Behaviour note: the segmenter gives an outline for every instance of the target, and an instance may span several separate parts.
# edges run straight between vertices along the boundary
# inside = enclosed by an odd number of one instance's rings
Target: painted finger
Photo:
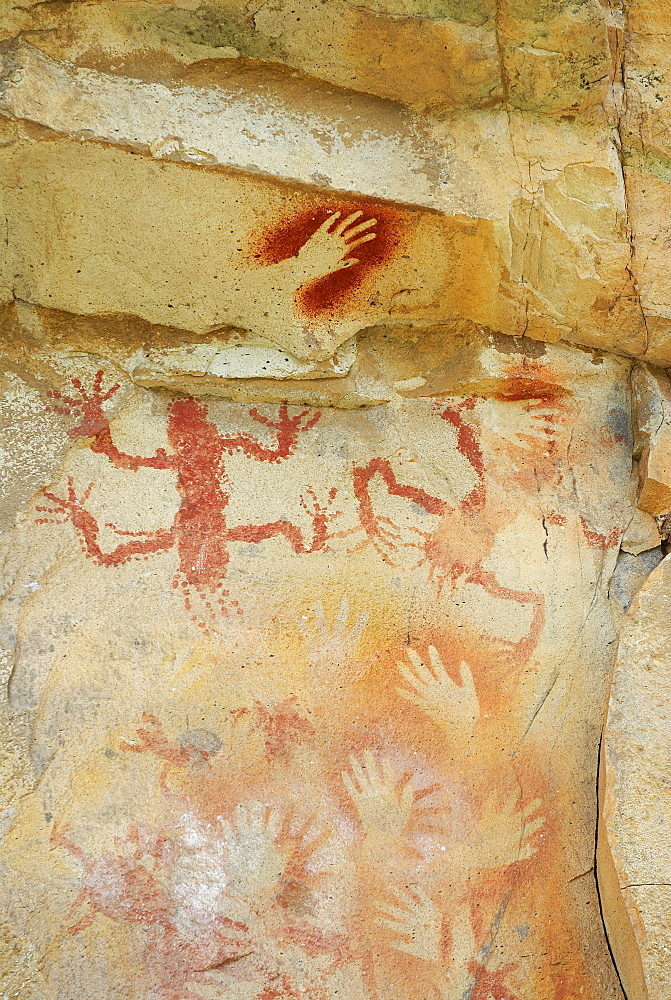
[[[364,611],[360,615],[357,620],[350,633],[350,638],[353,643],[358,643],[362,636],[368,624],[370,617],[368,612]]]
[[[343,598],[340,602],[339,609],[334,628],[334,633],[343,634],[349,617],[349,601],[347,598]]]
[[[388,887],[388,891],[395,896],[398,900],[402,902],[403,906],[407,908],[413,906],[415,902],[411,894],[398,886],[392,886],[394,885]]]
[[[405,929],[405,924],[395,919],[381,916],[376,916],[373,921],[376,925],[392,932],[395,936],[404,933]],[[393,947],[397,947],[394,944]]]
[[[381,763],[380,767],[384,781],[392,787],[396,785],[396,778],[391,763],[388,759],[384,759]]]
[[[477,693],[473,676],[469,664],[462,660],[459,668],[461,684],[465,692],[468,692],[478,709],[478,716],[479,714],[479,710]]]
[[[356,788],[350,775],[346,772],[341,772],[341,776],[346,789],[350,797],[356,806],[356,804],[360,794]]]
[[[430,785],[415,791],[415,802],[418,802],[438,791],[443,787],[441,782],[435,782]]]
[[[348,252],[352,250],[359,245],[370,241],[376,238],[376,233],[369,233],[347,244],[347,248]]]
[[[407,665],[401,661],[397,661],[396,666],[402,677],[420,694],[424,689],[425,685]]]
[[[318,229],[317,232],[328,232],[331,226],[339,219],[341,214],[339,210],[330,215]]]
[[[438,679],[452,682],[443,663],[442,659],[436,647],[430,646],[428,651],[430,660],[434,673]]]
[[[315,622],[318,630],[321,634],[325,634],[327,631],[327,626],[323,603],[320,601],[315,601],[314,608]]]
[[[239,832],[248,825],[248,820],[246,806],[242,803],[238,803],[235,813],[236,821],[236,825]]]
[[[392,945],[394,949],[400,952],[406,953],[416,957],[424,958],[425,957],[418,946],[413,943],[404,941],[398,938]],[[408,938],[412,936],[411,934],[407,934]]]
[[[435,678],[431,672],[426,666],[424,662],[416,651],[408,648],[406,652],[414,667],[417,675],[424,683],[430,685],[435,684]]]
[[[368,777],[364,766],[352,755],[349,759],[350,763],[355,779],[357,780],[362,791],[366,788],[369,783]]]
[[[533,820],[529,823],[525,824],[524,829],[524,839],[527,840],[531,839],[537,832],[545,826],[546,821],[545,817],[538,817],[537,819]]]
[[[537,442],[531,435],[517,434],[511,440],[514,446],[523,450],[530,451],[536,446]]]
[[[278,809],[271,809],[267,822],[266,829],[269,836],[273,841],[277,839],[282,825],[282,815]]]
[[[252,826],[256,829],[261,829],[264,825],[264,807],[262,803],[258,802],[254,802],[249,809],[250,826]]]
[[[383,903],[376,903],[375,906],[381,913],[385,914],[386,921],[388,925],[396,924],[396,930],[400,929],[399,925],[404,926],[409,915],[406,909],[389,904]]]
[[[369,782],[372,784],[380,784],[380,774],[374,755],[370,749],[366,749],[363,754],[364,764],[364,768],[367,774]]]
[[[398,695],[414,705],[424,713],[426,706],[425,701],[420,696],[401,687],[397,687],[396,691]]]
[[[402,787],[401,794],[401,805],[405,812],[409,812],[414,802],[414,792],[410,781]]]
[[[350,228],[345,232],[343,233],[343,237],[347,243],[352,239],[356,238],[359,234],[364,232],[377,224],[377,219],[373,218],[362,222]]]
[[[363,211],[359,210],[352,213],[340,222],[333,231],[333,235],[337,235],[341,236],[346,228],[363,215]]]
[[[536,798],[524,807],[521,811],[524,819],[530,818],[543,804],[541,798]]]
[[[424,661],[419,653],[417,649],[411,646],[406,646],[404,651],[414,666],[419,667],[424,666]]]
[[[513,791],[503,800],[502,807],[500,810],[500,814],[510,816],[518,811],[520,795],[519,791]]]
[[[416,895],[418,900],[422,905],[425,909],[428,908],[434,909],[434,904],[432,900],[426,892],[419,886],[415,886],[414,891]]]
[[[340,270],[349,268],[359,263],[359,259],[347,257],[338,262],[331,267],[327,273],[335,273]]]

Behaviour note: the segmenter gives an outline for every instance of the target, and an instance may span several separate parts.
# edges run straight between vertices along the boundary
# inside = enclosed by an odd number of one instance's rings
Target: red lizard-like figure
[[[437,579],[440,592],[446,580],[454,585],[460,577],[467,583],[479,585],[495,598],[531,605],[533,609],[532,622],[527,636],[513,646],[521,657],[529,655],[537,643],[545,621],[545,597],[538,592],[516,590],[501,585],[493,572],[484,568],[482,564],[491,551],[494,532],[481,530],[487,497],[487,485],[483,453],[474,431],[464,419],[463,412],[474,409],[476,401],[473,396],[455,405],[438,404],[437,415],[455,428],[457,436],[457,450],[468,462],[476,474],[476,483],[456,508],[420,488],[399,482],[388,459],[375,457],[364,466],[356,466],[353,473],[354,491],[358,506],[360,522],[369,541],[388,565],[395,565],[391,555],[399,546],[421,548],[423,555],[418,565],[428,564],[431,577]],[[435,532],[425,532],[413,527],[408,529],[422,538],[423,542],[403,542],[401,532],[391,519],[376,514],[369,489],[369,482],[378,475],[383,479],[389,495],[407,499],[441,520]],[[451,541],[456,538],[462,541],[456,557]],[[468,561],[460,555],[462,551],[470,552]]]
[[[314,427],[322,415],[305,410],[290,417],[287,405],[280,405],[277,420],[271,420],[253,408],[248,411],[253,420],[275,432],[276,442],[270,447],[246,434],[223,435],[209,419],[206,405],[193,398],[173,398],[168,405],[167,437],[172,451],[160,448],[150,457],[126,454],[116,446],[103,405],[121,388],[117,383],[103,393],[103,371],[98,372],[89,393],[79,379],[72,379],[77,398],[52,391],[53,411],[79,417],[79,423],[68,432],[72,438],[92,436],[91,451],[106,457],[115,468],[134,471],[144,468],[175,471],[181,504],[170,528],[149,532],[123,531],[111,523],[104,525],[118,534],[132,538],[105,552],[99,543],[100,525],[86,507],[93,483],[78,497],[72,477],[68,478],[66,497],[47,490],[43,494],[52,506],[37,509],[51,516],[38,518],[36,523],[51,523],[60,516],[74,525],[85,554],[102,566],[118,566],[135,558],[148,556],[177,547],[180,568],[172,585],[183,589],[187,610],[192,610],[191,596],[196,592],[204,602],[212,621],[217,617],[212,600],[226,613],[224,582],[230,558],[229,543],[239,541],[253,544],[282,535],[297,554],[317,551],[326,547],[329,522],[339,514],[331,509],[337,490],[331,489],[326,505],[320,504],[311,488],[299,501],[313,522],[312,542],[307,542],[300,527],[283,519],[259,525],[228,526],[225,513],[230,497],[223,484],[225,480],[225,456],[238,451],[259,462],[276,463],[293,455],[300,435]],[[194,619],[206,632],[209,628],[194,615]]]

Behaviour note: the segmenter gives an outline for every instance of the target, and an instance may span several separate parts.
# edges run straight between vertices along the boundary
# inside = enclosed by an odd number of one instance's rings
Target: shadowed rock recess
[[[671,484],[671,0],[0,0],[0,1000],[671,1000],[671,690],[669,679]]]

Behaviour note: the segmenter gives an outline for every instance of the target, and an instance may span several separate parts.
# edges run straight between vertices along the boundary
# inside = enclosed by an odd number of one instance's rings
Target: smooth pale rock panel
[[[606,856],[599,878],[609,904],[605,909],[608,929],[625,987],[632,1000],[666,1000],[671,994],[671,969],[668,916],[671,906],[671,848],[668,819],[671,809],[669,762],[670,721],[669,604],[671,588],[671,560],[667,557],[651,574],[633,604],[623,626],[612,687],[608,718],[604,738],[602,855]]]
[[[485,322],[487,309],[495,308],[495,287],[482,288],[481,260],[498,257],[490,227],[468,218],[449,218],[410,207],[281,185],[249,174],[243,177],[167,162],[93,144],[84,145],[52,136],[46,141],[21,143],[11,166],[10,243],[15,250],[14,295],[25,301],[88,314],[135,314],[149,321],[203,333],[226,325],[252,330],[300,358],[326,357],[363,327],[389,317],[439,319],[445,298],[462,300],[462,310]]]
[[[129,312],[151,321],[201,332],[226,323],[241,326],[303,357],[329,354],[356,331],[383,318],[424,321],[467,319],[499,332],[548,341],[567,340],[634,355],[645,353],[646,333],[632,276],[620,163],[606,124],[553,126],[520,114],[477,112],[440,119],[413,119],[397,107],[376,105],[384,126],[362,129],[357,113],[364,106],[338,94],[339,112],[307,110],[308,92],[275,90],[274,103],[262,91],[150,85],[57,63],[24,43],[5,54],[5,113],[100,143],[59,144],[47,133],[28,130],[25,141],[6,148],[9,175],[31,177],[31,198],[17,182],[9,195],[10,247],[15,246],[15,296],[35,303],[80,312]],[[52,168],[62,197],[78,207],[68,215],[65,239],[55,238],[63,208],[38,187]],[[308,189],[279,189],[252,176],[224,177],[217,166],[236,167],[310,185]],[[250,252],[275,267],[251,288]],[[377,199],[369,205],[327,188],[340,187]],[[167,303],[160,291],[168,277],[180,300]],[[109,142],[143,151],[143,158],[108,149]],[[148,278],[151,260],[161,258],[162,279]],[[341,234],[336,229],[354,211],[363,213]],[[190,163],[189,182],[171,161]],[[281,190],[293,204],[280,219]],[[304,307],[318,285],[320,304]],[[170,214],[159,209],[163,196],[175,207]],[[261,217],[269,219],[265,236],[257,230]],[[111,225],[117,211],[123,212],[124,226]],[[132,199],[116,193],[143,187]],[[169,269],[178,257],[181,275]],[[317,232],[333,216],[331,230]],[[354,297],[339,292],[358,286]]]

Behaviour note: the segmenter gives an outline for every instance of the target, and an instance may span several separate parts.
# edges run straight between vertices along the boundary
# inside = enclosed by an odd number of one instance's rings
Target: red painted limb
[[[50,842],[53,847],[59,847],[67,851],[74,856],[85,870],[89,868],[90,864],[84,851],[65,836],[69,827],[66,823],[59,826],[54,824],[50,837]]]
[[[83,506],[91,490],[91,485],[87,488],[81,500],[77,497],[72,477],[68,477],[68,498],[62,498],[47,490],[43,494],[55,507],[48,512],[55,514],[62,513],[71,521],[79,536],[85,553],[101,566],[117,566],[127,562],[134,557],[169,550],[175,543],[174,528],[157,531],[150,536],[123,543],[108,553],[104,552],[98,543],[99,527],[95,518]],[[36,523],[48,523],[50,519],[41,517]],[[41,507],[37,510],[46,511],[50,509]]]
[[[136,732],[139,739],[138,743],[119,742],[119,750],[141,754],[149,752],[165,762],[159,774],[158,786],[169,801],[183,803],[183,798],[173,793],[167,783],[168,776],[173,767],[184,768],[197,761],[209,761],[210,753],[191,744],[183,745],[175,741],[169,741],[163,732],[161,722],[154,716],[148,713],[143,713],[143,721],[153,728],[138,728]],[[132,832],[128,840],[134,841]]]
[[[291,522],[279,520],[262,525],[239,526],[226,529],[226,541],[243,541],[255,544],[267,539],[281,535],[287,539],[296,553],[302,554],[323,550],[329,538],[333,536],[328,533],[328,523],[341,515],[339,511],[330,509],[338,491],[333,487],[329,492],[328,499],[325,505],[320,504],[313,490],[308,488],[305,495],[300,498],[301,506],[312,519],[313,529],[312,545],[305,544],[302,530]]]
[[[94,452],[105,455],[115,467],[125,469],[153,468],[162,469],[171,467],[173,460],[163,449],[158,449],[156,455],[148,458],[128,455],[120,451],[115,445],[112,439],[107,416],[103,409],[103,404],[111,398],[121,387],[117,382],[105,392],[101,391],[104,371],[100,370],[96,374],[90,392],[86,389],[79,378],[71,378],[71,384],[80,394],[76,397],[65,395],[55,390],[48,393],[49,397],[57,402],[50,409],[63,415],[79,416],[81,422],[68,432],[70,437],[94,436],[91,448]]]
[[[467,460],[474,470],[478,478],[478,483],[461,502],[461,508],[473,512],[479,510],[484,506],[485,498],[485,490],[484,477],[485,471],[482,451],[472,428],[465,423],[461,414],[462,409],[473,409],[475,403],[474,399],[470,398],[455,407],[446,407],[440,414],[441,419],[445,420],[454,426],[457,431],[457,449]]]
[[[142,468],[165,469],[173,468],[175,463],[174,456],[168,455],[164,449],[159,448],[154,456],[147,457],[129,455],[120,451],[113,442],[109,425],[105,427],[97,433],[91,445],[91,450],[96,453],[104,455],[114,467],[134,471]]]
[[[78,934],[89,927],[94,921],[97,915],[96,910],[91,907],[87,913],[77,922],[68,928],[68,933],[73,936]],[[68,919],[70,919],[81,905],[88,901],[88,895],[85,889],[78,896],[68,912]]]
[[[368,483],[378,473],[386,484],[388,494],[405,498],[421,506],[429,513],[441,516],[446,512],[447,506],[444,501],[429,494],[420,488],[399,483],[389,461],[381,458],[373,458],[365,467],[355,466],[353,474],[354,493],[358,503],[361,524],[369,534],[376,534],[378,529],[377,521],[368,489]]]
[[[249,414],[257,422],[270,428],[276,432],[277,440],[275,447],[267,447],[245,434],[220,438],[222,447],[227,451],[241,450],[247,455],[259,461],[277,462],[290,456],[296,447],[298,436],[315,426],[321,416],[320,412],[314,413],[307,421],[303,421],[310,411],[305,410],[293,417],[289,417],[287,404],[283,404],[279,409],[277,421],[273,421],[262,415],[254,408],[250,409]]]
[[[585,518],[581,515],[580,520],[584,536],[590,548],[598,549],[603,551],[618,546],[620,542],[622,531],[619,527],[615,527],[608,536],[602,534],[590,529],[588,523]]]
[[[467,582],[479,584],[486,591],[496,598],[513,601],[517,603],[533,605],[534,609],[531,625],[527,636],[515,645],[520,655],[527,657],[535,647],[539,639],[545,623],[545,598],[543,594],[532,591],[519,591],[502,586],[491,571],[484,570],[481,566],[477,566],[468,575]]]
[[[227,537],[229,541],[240,541],[255,544],[274,537],[283,536],[287,539],[296,553],[304,554],[315,550],[312,546],[306,546],[301,529],[290,522],[280,520],[262,525],[252,525],[232,527],[227,530]]]
[[[49,391],[47,395],[56,402],[49,409],[53,412],[69,416],[76,416],[80,417],[80,423],[68,432],[70,437],[93,436],[106,426],[108,422],[102,407],[103,403],[109,400],[121,387],[118,383],[114,384],[104,394],[102,390],[103,370],[98,370],[95,376],[90,394],[84,387],[80,379],[76,378],[71,378],[71,384],[79,393],[78,397],[67,396],[56,390]]]

